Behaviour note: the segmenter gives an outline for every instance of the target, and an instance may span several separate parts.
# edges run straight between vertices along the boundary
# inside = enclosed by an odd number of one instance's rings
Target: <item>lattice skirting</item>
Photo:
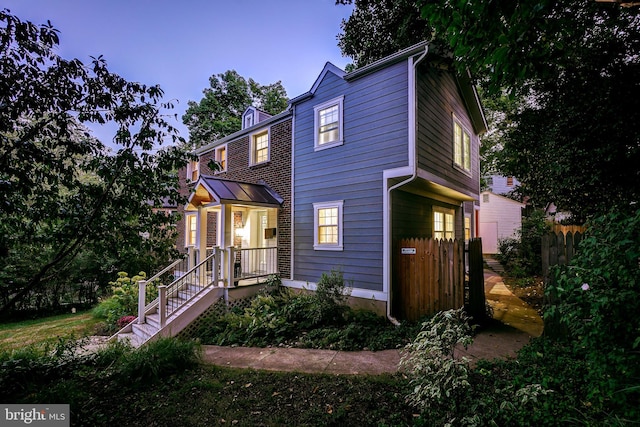
[[[255,291],[243,296],[239,298],[234,298],[230,294],[228,303],[225,303],[225,299],[222,297],[215,303],[208,308],[205,312],[198,317],[178,334],[178,338],[185,339],[189,339],[196,338],[199,330],[207,324],[224,315],[232,310],[237,310],[244,311],[244,309],[250,307],[252,300],[261,287],[256,287]]]

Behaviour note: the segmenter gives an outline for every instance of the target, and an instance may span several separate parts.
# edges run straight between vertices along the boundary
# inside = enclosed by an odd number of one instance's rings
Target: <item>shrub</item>
[[[462,309],[440,312],[422,324],[422,328],[414,341],[405,347],[406,352],[401,361],[401,366],[408,369],[412,376],[411,383],[414,387],[412,392],[408,397],[409,402],[421,410],[444,406],[449,407],[455,413],[462,395],[468,391],[471,386],[468,380],[469,372],[469,363],[467,359],[463,358],[459,360],[454,358],[454,350],[457,344],[461,344],[466,348],[472,341],[472,329],[469,324],[470,318]]]
[[[348,309],[346,302],[351,292],[350,288],[346,286],[343,274],[340,270],[332,269],[330,273],[322,273],[315,292],[312,298],[311,314],[312,321],[316,324],[323,324],[342,323],[344,320],[344,315]]]
[[[542,267],[541,254],[541,238],[551,230],[545,219],[544,212],[537,210],[532,212],[529,216],[523,218],[521,227],[517,233],[517,237],[512,237],[499,239],[497,259],[501,262],[510,276],[519,278],[541,274]]]
[[[633,213],[614,212],[591,221],[576,255],[569,266],[555,269],[555,282],[547,288],[547,293],[554,296],[554,303],[545,311],[545,321],[552,320],[559,323],[568,333],[564,339],[581,352],[591,367],[589,374],[592,387],[587,398],[600,400],[604,404],[610,401],[621,404],[638,399],[637,379],[640,375],[640,318],[636,315],[640,310],[640,224],[640,210]]]
[[[110,331],[118,327],[118,320],[125,316],[133,316],[137,313],[138,307],[138,281],[146,279],[146,272],[139,272],[138,274],[130,278],[126,272],[119,272],[118,277],[114,282],[110,282],[112,293],[110,297],[102,301],[93,309],[93,315],[98,318],[104,319]],[[146,301],[149,302],[157,298],[157,282],[146,283],[145,294],[146,292]]]
[[[137,349],[122,350],[122,345],[114,351],[107,353],[102,357],[112,358],[116,357],[114,365],[115,373],[122,382],[139,386],[148,384],[195,367],[200,361],[201,356],[199,344],[194,341],[186,341],[173,338],[162,338],[151,342]]]

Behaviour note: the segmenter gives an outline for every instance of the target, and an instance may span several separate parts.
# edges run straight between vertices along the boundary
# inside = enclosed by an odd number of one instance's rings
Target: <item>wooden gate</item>
[[[407,239],[403,239],[397,242],[394,260],[394,288],[393,302],[394,314],[397,318],[415,321],[426,315],[430,315],[443,310],[462,308],[465,303],[465,244],[463,240]]]

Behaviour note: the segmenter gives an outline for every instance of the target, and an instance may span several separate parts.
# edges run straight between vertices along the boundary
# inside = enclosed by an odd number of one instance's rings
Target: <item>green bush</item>
[[[523,218],[521,227],[517,233],[517,237],[499,239],[498,244],[498,251],[497,258],[505,268],[506,272],[511,276],[516,278],[520,278],[529,276],[540,275],[542,270],[541,251],[541,238],[551,230],[545,219],[544,212],[536,210],[531,212],[529,216]]]
[[[637,314],[640,309],[640,210],[633,213],[614,212],[591,221],[576,255],[569,266],[555,269],[555,283],[547,288],[547,292],[554,302],[545,312],[545,322],[554,321],[567,331],[567,336],[559,338],[574,348],[590,365],[588,376],[591,387],[586,398],[601,405],[626,405],[630,402],[638,403],[640,395],[638,385],[640,374],[640,318]]]
[[[136,275],[130,278],[126,272],[118,272],[118,278],[113,282],[109,282],[112,293],[110,297],[101,301],[93,310],[93,315],[98,318],[104,319],[110,331],[117,329],[118,320],[124,316],[128,316],[137,315],[138,307],[138,281],[146,279],[146,272],[140,272]],[[158,296],[157,283],[155,282],[147,282],[145,290],[147,304],[152,301]]]
[[[402,347],[416,334],[417,325],[403,322],[400,327],[393,325],[384,318],[367,311],[353,310],[346,304],[349,292],[341,272],[333,269],[330,274],[323,274],[314,293],[297,293],[286,287],[282,287],[279,279],[275,277],[269,279],[270,284],[253,299],[249,307],[241,311],[234,310],[211,322],[202,326],[195,335],[205,343],[219,345],[232,345],[255,346],[284,345],[308,348],[329,348],[343,350],[359,350],[366,348],[373,350]]]
[[[472,329],[469,323],[471,318],[462,309],[440,312],[422,324],[422,328],[414,341],[405,347],[406,352],[401,361],[401,366],[410,372],[413,391],[408,397],[409,403],[424,411],[446,405],[455,413],[462,396],[470,390],[471,386],[468,380],[470,367],[467,358],[458,359],[454,358],[454,350],[457,344],[461,344],[466,348],[472,341]]]
[[[115,344],[114,348],[99,356],[115,362],[113,366],[114,372],[122,383],[139,386],[155,382],[159,380],[195,367],[201,360],[200,345],[194,341],[179,340],[174,338],[162,338],[150,342],[137,349],[122,349],[122,345]]]

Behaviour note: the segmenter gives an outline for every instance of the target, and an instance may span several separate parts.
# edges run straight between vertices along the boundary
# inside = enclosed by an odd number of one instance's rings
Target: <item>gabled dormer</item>
[[[267,113],[252,106],[249,106],[245,111],[242,116],[242,130],[248,129],[257,124],[273,116]]]

